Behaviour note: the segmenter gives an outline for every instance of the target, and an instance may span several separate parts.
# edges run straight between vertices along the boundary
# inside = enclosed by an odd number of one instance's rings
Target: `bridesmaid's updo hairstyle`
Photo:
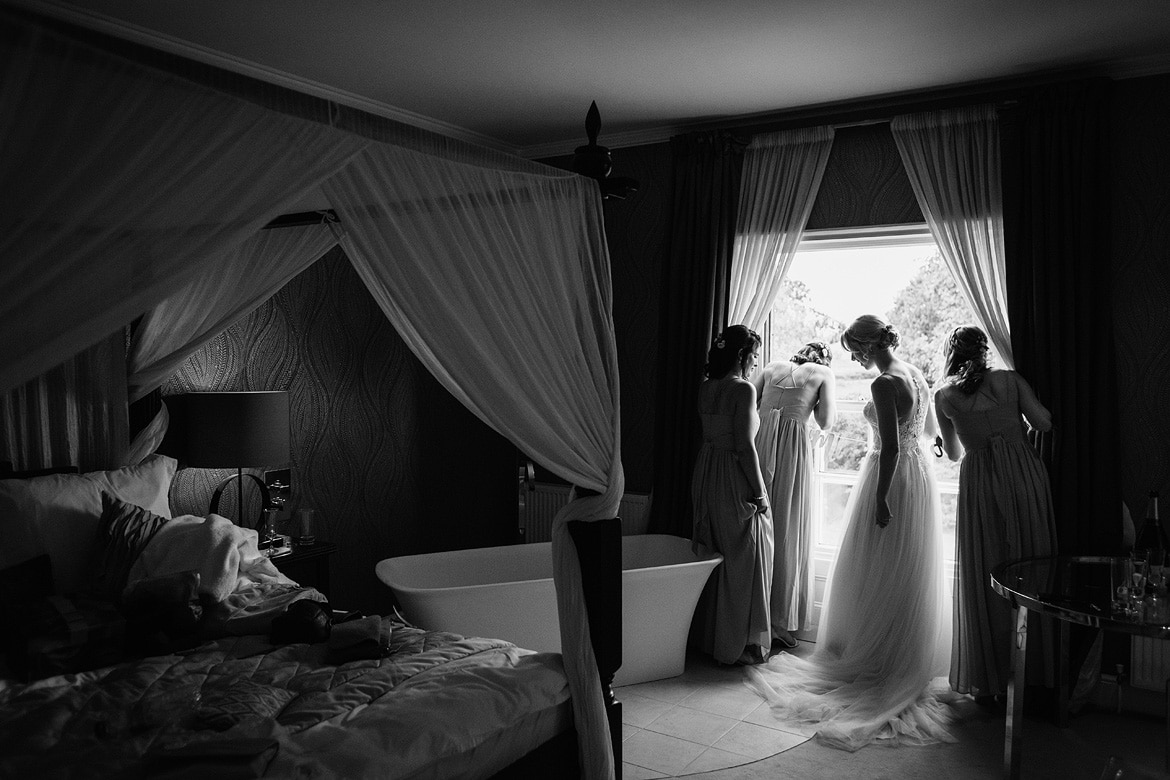
[[[823,342],[809,342],[798,350],[789,361],[798,365],[809,362],[825,366],[830,366],[832,359],[832,353],[829,345]]]
[[[754,331],[742,325],[734,325],[729,327],[715,339],[708,353],[705,375],[709,378],[726,376],[733,368],[738,367],[738,373],[744,377],[753,352],[757,352],[762,343],[761,337]]]
[[[978,326],[969,325],[956,328],[947,340],[945,348],[945,372],[951,384],[964,393],[970,395],[977,391],[989,367],[989,351],[987,335]]]
[[[844,332],[841,337],[841,344],[849,351],[858,351],[870,354],[877,350],[897,347],[900,342],[900,337],[895,327],[875,315],[866,314],[858,317]]]

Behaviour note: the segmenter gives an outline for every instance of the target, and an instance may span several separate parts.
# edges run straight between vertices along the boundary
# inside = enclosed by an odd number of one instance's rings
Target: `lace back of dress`
[[[916,446],[924,428],[927,411],[926,405],[921,402],[924,395],[923,380],[915,376],[913,380],[914,396],[914,405],[909,416],[904,421],[900,421],[898,426],[900,447],[904,451],[913,450]],[[881,441],[875,408],[871,399],[863,409],[863,416],[871,427],[873,438],[873,452],[881,452]]]
[[[914,406],[906,421],[899,423],[899,440],[904,451],[908,445],[912,448],[917,444],[924,428],[927,411],[926,405],[921,402],[924,394],[922,386],[924,380],[915,375],[913,380],[914,392]]]

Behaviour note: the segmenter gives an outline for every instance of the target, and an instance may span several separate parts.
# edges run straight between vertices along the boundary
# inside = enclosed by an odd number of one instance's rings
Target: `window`
[[[943,345],[954,327],[976,321],[947,269],[925,224],[859,231],[809,231],[804,237],[765,326],[763,358],[769,360],[786,358],[810,340],[821,340],[833,347],[832,368],[836,378],[837,422],[815,449],[813,517],[814,553],[819,592],[845,529],[844,511],[869,442],[870,430],[861,414],[876,370],[867,371],[851,360],[838,339],[846,326],[859,314],[874,313],[896,325],[902,338],[897,355],[919,367],[933,388],[941,380],[944,367]],[[953,565],[958,465],[945,458],[933,460],[943,504],[945,545],[948,562]]]

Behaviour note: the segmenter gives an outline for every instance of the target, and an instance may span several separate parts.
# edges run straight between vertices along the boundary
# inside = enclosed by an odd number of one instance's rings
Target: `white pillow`
[[[60,594],[72,593],[84,584],[87,563],[95,551],[97,531],[102,512],[101,493],[103,489],[125,502],[141,506],[156,514],[170,518],[168,494],[178,463],[172,458],[155,454],[138,465],[109,471],[101,471],[84,474],[60,474],[24,479],[0,479],[0,538],[6,541],[0,548],[0,569],[17,564],[44,552],[50,556],[55,589]]]

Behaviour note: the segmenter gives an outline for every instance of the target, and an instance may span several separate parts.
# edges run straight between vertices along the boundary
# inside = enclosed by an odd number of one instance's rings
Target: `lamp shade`
[[[241,391],[237,392],[198,392],[169,397],[165,400],[171,408],[173,430],[167,434],[176,456],[184,466],[198,468],[240,468],[284,465],[290,460],[290,425],[288,393],[283,391]]]

